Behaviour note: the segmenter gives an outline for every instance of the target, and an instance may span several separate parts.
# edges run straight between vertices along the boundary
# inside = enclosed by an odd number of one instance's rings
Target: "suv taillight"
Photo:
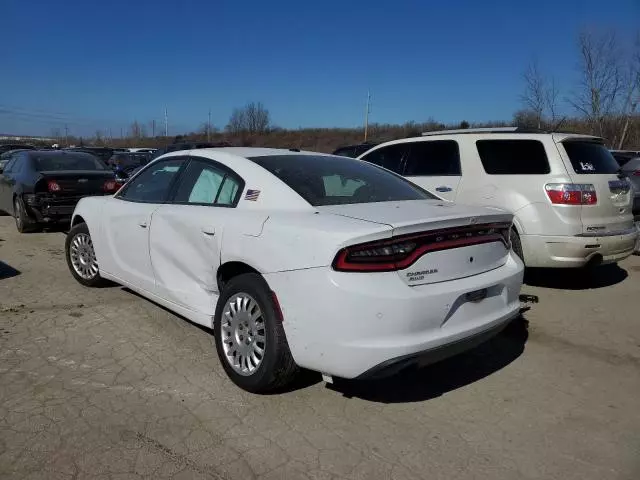
[[[568,205],[595,205],[597,202],[597,195],[594,185],[590,184],[557,183],[544,185],[547,195],[553,204]]]
[[[336,271],[355,272],[378,272],[402,270],[408,267],[426,253],[492,242],[502,242],[507,249],[511,249],[509,237],[511,225],[501,223],[449,228],[441,230],[405,235],[390,239],[360,244],[347,247],[339,251],[334,260],[332,266]]]
[[[62,190],[61,187],[57,181],[53,180],[48,180],[47,185],[48,191],[52,193],[59,192]]]

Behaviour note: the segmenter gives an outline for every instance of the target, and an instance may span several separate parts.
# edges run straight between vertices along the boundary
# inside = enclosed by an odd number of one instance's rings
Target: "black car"
[[[93,155],[81,152],[31,150],[18,152],[13,155],[0,173],[0,209],[14,216],[18,231],[22,232],[38,230],[43,224],[69,220],[78,201],[84,196],[113,194],[118,188],[113,171]]]
[[[119,170],[128,172],[140,166],[146,165],[151,159],[152,155],[148,153],[128,152],[116,152],[107,162],[108,166],[114,169],[119,166]]]
[[[31,145],[21,144],[1,144],[0,147],[0,154],[7,152],[11,150],[17,150],[19,149],[24,150],[28,149],[32,150],[36,148],[35,147]]]
[[[363,143],[361,144],[344,146],[339,148],[333,152],[333,155],[345,156],[347,157],[356,158],[366,152],[370,149],[378,145],[374,143]]]
[[[65,149],[65,151],[76,152],[82,152],[91,154],[97,157],[101,160],[106,163],[114,154],[114,149],[106,147],[88,147],[85,146],[81,147],[73,147]]]

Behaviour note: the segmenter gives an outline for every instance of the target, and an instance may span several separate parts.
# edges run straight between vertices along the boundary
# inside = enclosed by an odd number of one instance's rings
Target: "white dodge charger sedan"
[[[457,206],[443,201],[392,172],[363,161],[310,152],[254,148],[219,148],[173,152],[157,158],[132,177],[114,196],[84,198],[77,204],[66,241],[66,257],[72,275],[85,286],[96,286],[106,279],[124,285],[194,322],[212,328],[220,360],[231,381],[251,392],[272,391],[291,381],[300,366],[342,378],[366,378],[387,375],[412,364],[426,364],[470,348],[500,331],[519,312],[523,265],[510,249],[509,235],[513,216],[500,210]]]

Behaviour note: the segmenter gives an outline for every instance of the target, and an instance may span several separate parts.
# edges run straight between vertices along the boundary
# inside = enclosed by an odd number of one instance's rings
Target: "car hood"
[[[503,210],[495,208],[461,205],[439,200],[417,200],[415,201],[403,201],[326,206],[318,207],[317,210],[322,213],[332,214],[387,225],[393,228],[394,235],[410,233],[417,231],[445,228],[462,225],[505,222],[512,222],[513,215]]]

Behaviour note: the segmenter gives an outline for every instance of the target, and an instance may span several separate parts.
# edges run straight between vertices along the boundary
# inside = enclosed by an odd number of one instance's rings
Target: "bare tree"
[[[552,77],[548,83],[545,94],[545,101],[550,121],[554,126],[556,123],[558,106],[559,90],[556,85],[555,78]]]
[[[599,34],[591,32],[582,32],[579,37],[578,45],[580,52],[580,73],[581,77],[579,89],[569,101],[576,111],[583,115],[597,134],[603,135],[603,127],[604,119],[616,111],[621,90],[621,78],[620,53],[616,36],[614,32]]]
[[[96,130],[95,135],[95,143],[98,144],[102,143],[103,141],[103,134],[101,130]]]
[[[130,125],[129,132],[129,136],[132,138],[138,139],[146,137],[146,129],[145,125],[141,124],[136,120]]]
[[[640,98],[640,30],[637,34],[635,43],[624,78],[626,89],[625,101],[622,108],[623,120],[623,125],[618,145],[618,149],[622,149],[626,138],[631,118],[634,114]]]
[[[538,63],[535,58],[528,66],[523,75],[525,83],[525,88],[524,92],[520,97],[527,110],[533,114],[535,119],[535,127],[541,128],[542,124],[544,111],[547,104],[547,89],[545,80],[540,71]]]
[[[267,132],[270,124],[270,115],[268,110],[259,102],[251,102],[244,107],[234,109],[227,125],[226,129],[232,133],[238,133],[245,132],[253,134]]]

